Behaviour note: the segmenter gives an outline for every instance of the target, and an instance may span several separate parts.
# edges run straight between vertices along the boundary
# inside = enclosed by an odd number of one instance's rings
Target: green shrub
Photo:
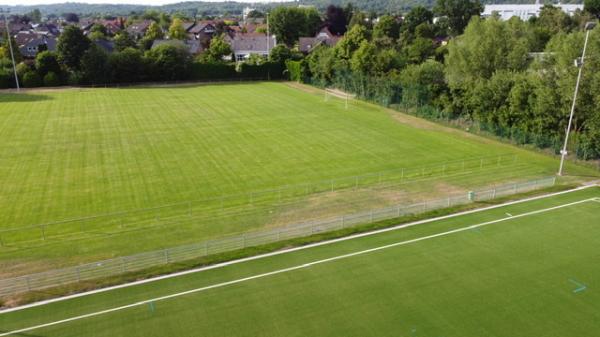
[[[9,88],[10,84],[11,75],[10,74],[6,69],[0,68],[0,89],[4,89]]]
[[[44,86],[49,87],[53,87],[60,86],[60,79],[58,75],[54,72],[50,71],[52,72],[49,72],[44,76],[43,81]]]
[[[196,80],[213,80],[232,79],[237,78],[237,73],[234,64],[220,63],[206,63],[194,62],[192,65],[192,78]]]
[[[23,86],[26,87],[38,87],[42,85],[42,80],[39,75],[38,76],[37,72],[32,71],[28,71],[30,72],[26,72],[23,76]]]

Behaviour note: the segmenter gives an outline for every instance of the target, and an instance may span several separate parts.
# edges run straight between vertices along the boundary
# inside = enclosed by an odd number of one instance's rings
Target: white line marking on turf
[[[486,211],[508,206],[552,197],[575,192],[598,186],[599,185],[587,185],[569,190],[512,201],[497,205],[455,213],[438,217],[421,220],[391,227],[368,232],[356,234],[335,239],[313,243],[308,245],[286,249],[249,257],[216,264],[165,275],[99,289],[42,301],[21,306],[0,310],[0,315],[6,313],[12,312],[72,299],[110,291],[178,277],[246,262],[294,252],[312,248],[379,234],[424,224],[453,218]]]
[[[543,213],[584,203],[596,200],[592,198],[539,210],[524,213],[512,216],[489,221],[444,232],[427,236],[386,245],[324,259],[265,273],[216,284],[203,287],[146,300],[141,301],[126,305],[73,317],[48,323],[38,325],[2,333],[0,333],[0,337],[23,333],[35,330],[102,315],[131,308],[149,304],[155,302],[162,301],[191,294],[202,292],[213,289],[220,288],[253,280],[311,267],[317,265],[379,251],[445,236],[470,230],[506,221]]]

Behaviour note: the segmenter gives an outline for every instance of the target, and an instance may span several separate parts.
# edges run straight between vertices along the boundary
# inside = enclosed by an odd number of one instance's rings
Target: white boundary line
[[[524,199],[512,201],[505,203],[456,213],[417,221],[363,233],[356,234],[335,239],[313,243],[308,245],[286,249],[240,259],[174,273],[118,285],[61,297],[42,301],[16,307],[0,310],[0,315],[7,313],[44,305],[52,303],[114,290],[124,288],[145,284],[186,275],[224,267],[232,265],[298,251],[345,241],[363,237],[370,236],[423,224],[439,221],[500,208],[508,206],[557,196],[572,193],[594,187],[598,187],[598,185],[587,185],[564,191],[532,197]]]
[[[0,337],[23,333],[30,331],[62,324],[119,311],[152,303],[192,294],[236,284],[302,269],[317,265],[349,258],[395,247],[402,246],[466,231],[506,221],[543,213],[584,203],[598,200],[595,198],[591,198],[544,209],[533,211],[489,221],[444,232],[409,240],[394,243],[369,249],[328,258],[265,273],[207,286],[146,300],[140,301],[130,304],[56,321],[2,333],[0,333]]]

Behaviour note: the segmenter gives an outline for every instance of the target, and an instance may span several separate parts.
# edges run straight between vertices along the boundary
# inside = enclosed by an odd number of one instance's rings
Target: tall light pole
[[[0,13],[1,15],[2,13],[5,24],[6,30],[6,34],[8,42],[11,57],[13,65],[13,68],[15,80],[17,91],[20,91],[20,87],[16,69],[16,64],[14,56],[14,53],[12,45],[12,41],[10,32],[10,28],[8,24],[7,15],[8,14],[10,13],[10,9],[4,10],[0,8]]]
[[[269,56],[270,52],[270,33],[269,18],[269,14],[267,11],[266,16],[267,34],[267,57]]]
[[[565,160],[568,153],[567,148],[574,115],[582,75],[583,67],[585,63],[585,57],[587,49],[589,37],[590,33],[597,24],[594,22],[587,22],[585,26],[586,34],[584,45],[581,58],[575,60],[575,64],[579,69],[574,94],[568,125],[566,132],[565,140],[563,148],[561,151],[561,158],[560,165],[558,173],[559,177],[563,175],[564,165]]]
[[[10,9],[4,10],[0,8],[0,14],[2,14],[4,19],[6,30],[6,34],[10,51],[12,61],[15,80],[17,91],[20,91],[20,87],[18,78],[17,74],[16,65],[12,44],[12,42],[9,25],[8,26],[8,21],[6,15],[10,13]]]

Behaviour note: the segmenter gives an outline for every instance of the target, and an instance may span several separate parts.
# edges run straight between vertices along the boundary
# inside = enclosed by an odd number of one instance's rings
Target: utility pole
[[[270,53],[270,33],[269,18],[269,14],[267,11],[266,15],[267,33],[267,55],[271,54]]]
[[[10,30],[8,23],[7,15],[10,13],[10,9],[4,10],[0,7],[0,15],[1,13],[4,19],[6,30],[6,34],[8,41],[9,48],[13,65],[13,68],[15,80],[17,91],[20,91],[20,87],[16,69],[16,64],[12,45],[12,41],[11,37]]]
[[[561,158],[560,165],[558,173],[559,177],[563,175],[564,168],[564,164],[566,157],[568,153],[567,148],[571,129],[574,116],[579,89],[582,76],[583,67],[585,63],[585,57],[587,49],[589,37],[591,30],[596,26],[596,22],[589,22],[585,24],[586,35],[584,45],[581,58],[575,60],[575,66],[579,67],[578,73],[570,115],[566,133],[564,145],[561,151]]]

